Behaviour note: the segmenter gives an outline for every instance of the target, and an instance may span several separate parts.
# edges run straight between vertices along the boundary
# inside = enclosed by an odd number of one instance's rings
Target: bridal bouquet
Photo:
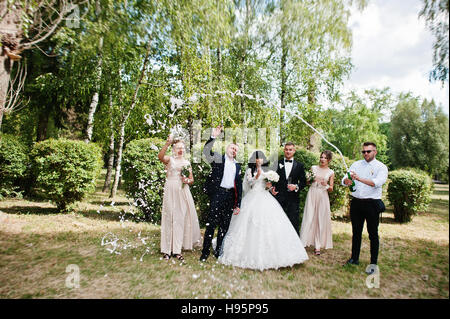
[[[309,183],[312,183],[315,179],[316,176],[315,175],[313,171],[311,170],[306,173],[306,178]]]
[[[275,171],[271,170],[264,174],[264,178],[266,182],[278,182],[279,178],[279,176]]]
[[[189,178],[190,174],[190,166],[191,168],[190,164],[187,164],[182,167],[181,173],[182,177]],[[184,188],[186,184],[184,183],[182,183],[182,188]]]

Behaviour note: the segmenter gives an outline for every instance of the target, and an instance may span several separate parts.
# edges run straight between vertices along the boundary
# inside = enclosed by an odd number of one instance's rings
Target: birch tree
[[[0,39],[1,43],[0,62],[0,129],[4,114],[11,111],[20,105],[20,101],[17,97],[23,87],[25,76],[20,77],[20,82],[15,85],[11,78],[12,70],[16,61],[22,60],[22,51],[38,48],[39,43],[47,39],[57,32],[63,21],[70,16],[75,22],[81,18],[80,9],[83,5],[88,4],[88,0],[73,1],[65,0],[37,0],[39,1],[26,0],[12,1],[2,0],[0,3]],[[25,75],[21,70],[16,73]]]

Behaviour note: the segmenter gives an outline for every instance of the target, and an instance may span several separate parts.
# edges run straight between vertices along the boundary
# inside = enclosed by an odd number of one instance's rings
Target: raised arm
[[[252,187],[255,182],[257,178],[252,175],[252,171],[251,168],[248,168],[245,175],[246,182]]]
[[[166,155],[165,155],[169,146],[172,144],[173,140],[173,139],[172,135],[169,135],[165,144],[160,151],[158,155],[158,159],[163,163],[167,165],[170,159],[170,157]]]
[[[211,138],[206,142],[203,150],[203,154],[205,157],[208,163],[210,163],[214,161],[217,162],[217,160],[221,161],[221,156],[217,154],[215,154],[212,150],[214,143],[216,139],[220,134],[222,130],[222,126],[218,126],[218,127],[213,129],[211,134]]]

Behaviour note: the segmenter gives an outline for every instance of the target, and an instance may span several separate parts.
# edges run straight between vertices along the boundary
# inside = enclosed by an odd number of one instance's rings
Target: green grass
[[[58,214],[53,204],[20,199],[0,201],[0,298],[250,298],[449,298],[449,212],[448,185],[436,185],[433,201],[427,212],[414,216],[412,222],[402,225],[394,222],[391,206],[383,215],[383,221],[380,225],[380,288],[367,289],[365,269],[370,260],[368,235],[365,228],[359,266],[341,267],[351,252],[351,224],[344,218],[332,220],[334,248],[323,252],[321,256],[314,256],[311,248],[307,249],[310,259],[303,264],[277,270],[259,271],[235,268],[218,264],[212,255],[206,263],[199,263],[200,250],[184,252],[186,263],[182,265],[172,259],[168,262],[162,260],[159,250],[160,238],[159,226],[147,223],[130,222],[131,210],[122,192],[114,200],[115,204],[111,207],[111,199],[99,189],[79,205],[76,212],[64,215]],[[80,288],[67,288],[65,284],[67,276],[66,267],[74,263],[80,268]],[[114,235],[120,245],[113,253],[107,250],[111,245],[102,246],[102,237]]]

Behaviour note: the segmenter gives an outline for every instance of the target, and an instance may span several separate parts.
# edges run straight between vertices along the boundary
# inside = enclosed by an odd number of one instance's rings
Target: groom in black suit
[[[213,145],[217,136],[221,133],[222,127],[218,127],[212,130],[211,138],[206,143],[204,147],[203,153],[207,160],[211,165],[211,172],[204,185],[204,190],[210,199],[210,210],[208,215],[206,231],[205,231],[202,254],[199,261],[206,261],[210,253],[210,249],[215,229],[218,225],[217,243],[215,253],[218,258],[223,239],[228,229],[233,212],[236,214],[239,213],[242,194],[242,182],[240,174],[241,168],[235,159],[238,149],[238,145],[231,143],[227,147],[225,156],[212,151]]]
[[[284,147],[284,159],[278,160],[277,172],[280,177],[278,183],[273,183],[272,194],[278,201],[291,222],[298,235],[299,233],[299,192],[306,186],[306,177],[303,164],[294,160],[295,146],[292,142],[287,142]]]

